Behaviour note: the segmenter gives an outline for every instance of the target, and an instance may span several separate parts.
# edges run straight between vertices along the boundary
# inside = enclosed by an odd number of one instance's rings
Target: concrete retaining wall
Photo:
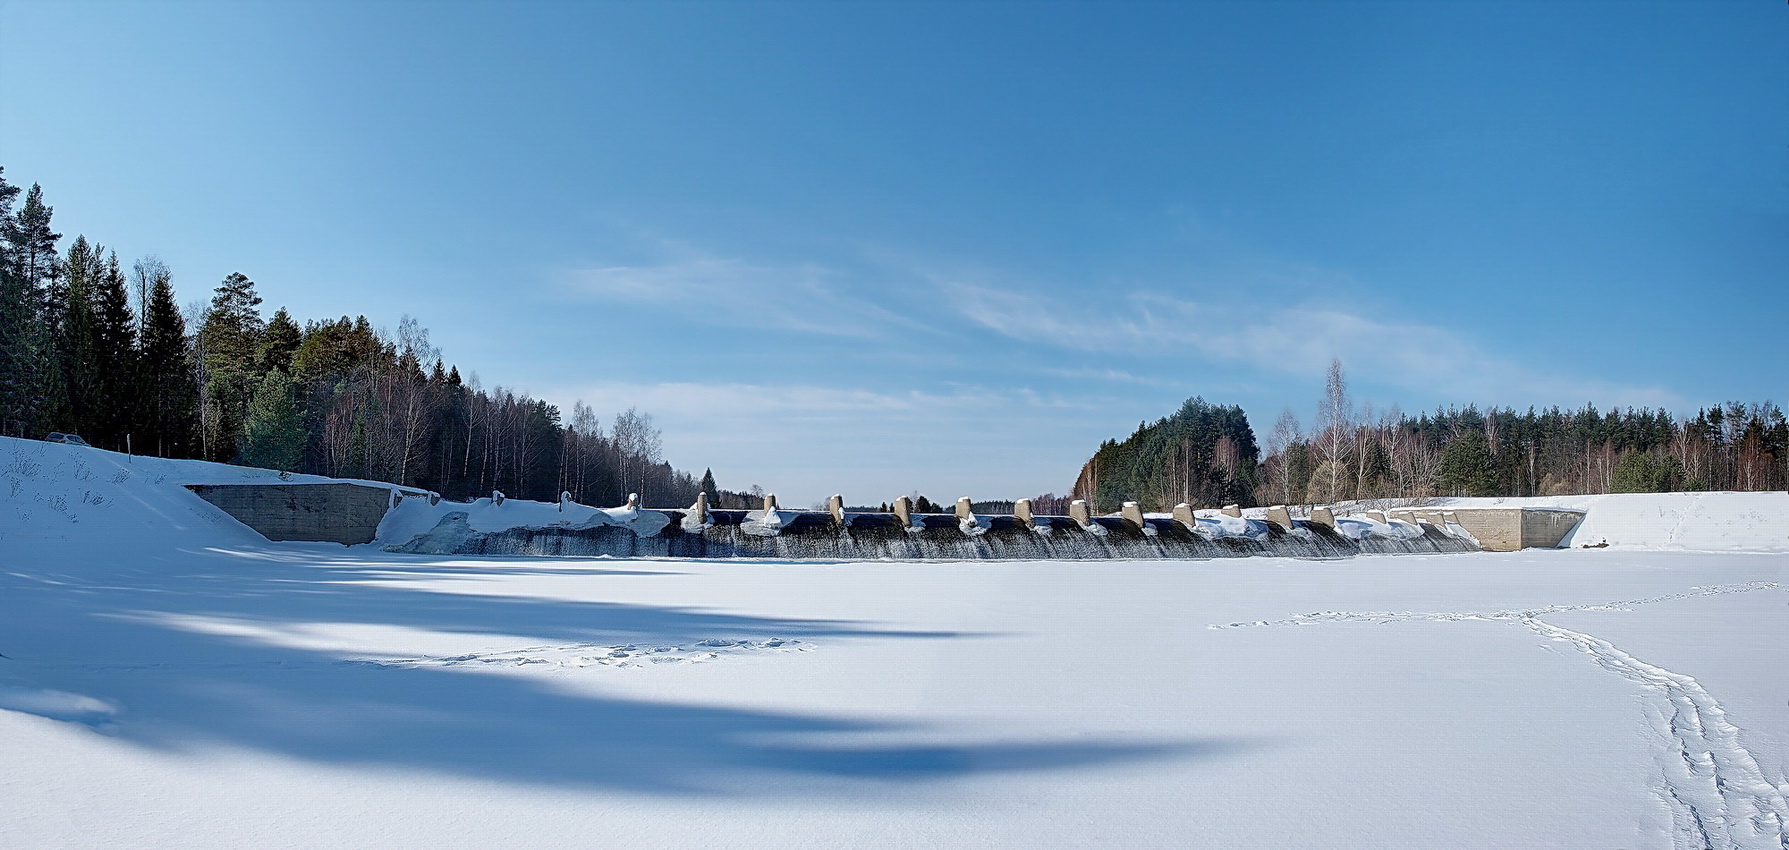
[[[1515,551],[1525,548],[1557,548],[1562,540],[1583,519],[1583,512],[1543,508],[1510,507],[1506,508],[1467,508],[1447,509],[1442,513],[1472,534],[1486,551]],[[1402,519],[1413,518],[1432,523],[1444,520],[1433,512],[1419,510],[1413,511],[1393,511],[1393,516]]]
[[[1522,547],[1557,548],[1568,534],[1584,519],[1586,513],[1570,510],[1538,508],[1524,508],[1522,514]]]
[[[378,526],[391,504],[391,490],[350,483],[311,484],[189,485],[188,489],[270,540],[279,541],[316,541],[340,543],[345,545],[367,543],[373,540]]]

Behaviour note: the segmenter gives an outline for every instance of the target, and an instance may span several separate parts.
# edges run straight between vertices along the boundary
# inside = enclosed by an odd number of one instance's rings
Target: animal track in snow
[[[1211,630],[1272,626],[1303,626],[1337,622],[1463,621],[1472,620],[1518,623],[1551,641],[1571,643],[1605,669],[1641,686],[1661,782],[1653,789],[1672,812],[1672,844],[1680,850],[1789,850],[1789,806],[1783,790],[1771,782],[1739,738],[1740,730],[1728,721],[1723,708],[1694,678],[1643,662],[1598,637],[1541,622],[1539,615],[1569,611],[1626,610],[1634,606],[1683,599],[1781,588],[1780,582],[1757,582],[1694,588],[1688,592],[1594,605],[1559,605],[1524,611],[1458,612],[1320,612],[1286,619],[1210,625]]]
[[[1265,620],[1208,625],[1210,629],[1218,630],[1270,626],[1300,626],[1333,622],[1360,621],[1381,623],[1414,620],[1449,621],[1471,620],[1516,621],[1545,614],[1573,611],[1621,611],[1636,606],[1689,598],[1740,593],[1780,588],[1779,582],[1756,581],[1739,584],[1699,587],[1686,592],[1641,599],[1582,605],[1556,605],[1533,609],[1484,612],[1318,612],[1277,620]]]
[[[360,663],[391,667],[447,667],[490,665],[515,667],[538,665],[564,668],[603,667],[645,667],[661,664],[706,662],[729,656],[766,652],[803,652],[813,649],[814,645],[803,641],[771,638],[762,640],[711,639],[684,645],[641,643],[619,645],[573,644],[450,656],[397,659],[369,659]]]

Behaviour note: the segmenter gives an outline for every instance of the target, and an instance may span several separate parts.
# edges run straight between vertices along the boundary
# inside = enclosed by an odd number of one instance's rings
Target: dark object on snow
[[[1608,548],[1610,544],[1604,539],[1594,544],[1582,544],[1581,548]]]
[[[86,447],[92,447],[84,439],[77,435],[58,432],[51,432],[46,437],[44,441]]]

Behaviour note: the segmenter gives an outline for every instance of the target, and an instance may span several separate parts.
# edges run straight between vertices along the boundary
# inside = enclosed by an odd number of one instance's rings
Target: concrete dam
[[[1475,551],[1479,548],[1471,538],[1433,525],[1387,525],[1390,533],[1353,539],[1324,524],[1307,520],[1273,521],[1232,517],[1226,519],[1105,516],[1047,516],[869,513],[761,510],[700,510],[662,511],[668,521],[657,533],[644,535],[616,525],[519,527],[483,532],[472,530],[463,511],[448,513],[436,528],[405,543],[386,547],[390,551],[435,554],[566,556],[740,558],[807,560],[988,560],[1202,559],[1270,555],[1307,558],[1336,558],[1362,553],[1430,553]]]
[[[1573,511],[1513,508],[1377,512],[1339,517],[1326,507],[1313,508],[1308,518],[1294,518],[1285,506],[1269,507],[1261,517],[1244,517],[1236,506],[1197,513],[1184,504],[1167,514],[1145,514],[1131,502],[1115,515],[1093,515],[1084,502],[1073,502],[1068,516],[1034,514],[1027,499],[1016,503],[1011,514],[977,514],[965,497],[952,513],[916,513],[905,496],[888,512],[847,511],[835,495],[824,510],[785,510],[770,496],[759,510],[713,509],[701,498],[687,509],[646,509],[633,497],[625,507],[606,509],[577,505],[566,493],[558,504],[506,500],[500,492],[470,503],[441,502],[437,495],[405,489],[333,483],[305,484],[212,485],[192,488],[196,494],[270,539],[378,544],[387,551],[422,554],[560,557],[665,557],[815,560],[1198,559],[1256,556],[1336,558],[1358,554],[1445,553],[1558,545],[1583,514]]]

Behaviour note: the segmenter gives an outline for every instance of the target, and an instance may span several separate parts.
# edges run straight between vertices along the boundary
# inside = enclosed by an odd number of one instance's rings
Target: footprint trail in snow
[[[1571,611],[1626,610],[1634,606],[1689,598],[1779,589],[1779,582],[1753,582],[1699,588],[1684,593],[1594,605],[1565,605],[1526,610],[1483,612],[1318,612],[1285,619],[1210,625],[1213,630],[1279,626],[1305,626],[1339,622],[1464,621],[1509,622],[1523,626],[1551,641],[1567,643],[1590,657],[1601,667],[1643,687],[1644,705],[1661,780],[1654,790],[1671,811],[1674,847],[1684,850],[1789,850],[1789,808],[1784,789],[1772,783],[1740,740],[1740,730],[1728,721],[1723,708],[1694,678],[1643,662],[1601,638],[1545,623],[1538,618],[1544,614]]]

